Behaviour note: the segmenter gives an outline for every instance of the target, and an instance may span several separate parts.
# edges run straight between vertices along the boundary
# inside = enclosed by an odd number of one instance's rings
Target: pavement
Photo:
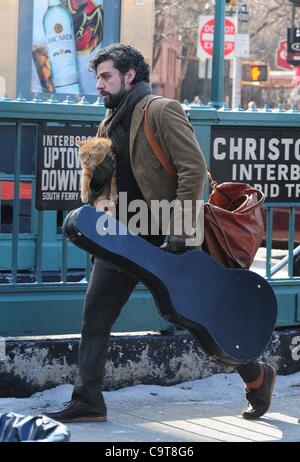
[[[300,442],[300,424],[297,423],[299,414],[300,402],[300,397],[296,406],[287,399],[280,402],[275,402],[271,410],[265,417],[255,421],[247,421],[239,416],[240,409],[238,405],[208,405],[197,403],[175,403],[171,406],[167,405],[131,407],[124,407],[110,410],[108,423],[100,424],[69,424],[68,427],[71,433],[71,441],[101,442],[227,442]]]
[[[300,372],[287,376],[278,376],[275,384],[272,404],[268,413],[256,421],[246,421],[239,414],[246,404],[241,378],[236,374],[215,374],[210,377],[170,386],[139,385],[103,393],[108,409],[108,421],[103,423],[76,423],[67,425],[71,435],[71,442],[105,442],[109,443],[152,442],[160,443],[173,442],[189,443],[204,442],[300,442],[300,425],[298,421],[300,414]],[[63,402],[69,400],[72,389],[72,385],[64,385],[38,393],[29,398],[0,398],[1,412],[17,412],[26,415],[33,415],[60,408]]]

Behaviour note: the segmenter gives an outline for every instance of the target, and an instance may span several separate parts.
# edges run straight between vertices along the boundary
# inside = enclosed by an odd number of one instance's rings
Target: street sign
[[[242,75],[241,79],[243,84],[255,84],[260,82],[264,82],[268,81],[269,77],[269,67],[266,63],[256,62],[243,62],[242,65]]]
[[[202,58],[212,58],[213,54],[214,27],[214,16],[199,16],[199,22],[197,52],[197,57]],[[236,23],[236,18],[225,18],[225,28],[224,51],[224,59],[230,59],[234,58],[235,45]]]
[[[298,85],[300,85],[300,67],[298,66],[295,67],[294,78],[294,82]]]
[[[290,129],[285,126],[274,126],[216,126],[211,128],[210,170],[218,183],[234,181],[239,182],[246,182],[264,191],[267,202],[298,202],[300,197],[299,178],[295,171],[299,171],[299,163],[297,159],[299,151],[299,128],[295,127]]]
[[[294,27],[292,28],[288,28],[287,51],[287,62],[291,65],[296,66],[300,65],[300,28],[296,28]]]
[[[275,63],[277,67],[285,69],[289,69],[289,70],[294,68],[292,65],[287,62],[287,39],[283,39],[278,42],[278,43],[275,56]]]
[[[243,4],[238,6],[238,21],[241,22],[248,23],[249,21],[249,13],[247,8],[247,4]]]
[[[249,34],[241,33],[237,33],[235,37],[235,57],[238,58],[248,58],[250,55],[250,41]]]

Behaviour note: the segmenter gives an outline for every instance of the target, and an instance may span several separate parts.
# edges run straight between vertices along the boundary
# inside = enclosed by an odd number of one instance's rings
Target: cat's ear
[[[81,147],[83,145],[84,141],[80,140],[76,140],[76,145],[77,147]]]

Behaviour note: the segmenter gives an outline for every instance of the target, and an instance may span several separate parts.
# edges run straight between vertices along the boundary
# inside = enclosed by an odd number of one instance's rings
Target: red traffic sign
[[[211,58],[213,55],[214,27],[214,18],[209,16],[199,16],[199,32],[198,49],[197,56],[201,58]],[[225,22],[224,55],[225,58],[230,59],[234,57],[235,45],[236,24],[234,20],[225,18]]]
[[[290,65],[287,61],[287,39],[283,39],[278,42],[278,45],[276,51],[276,57],[275,62],[276,66],[285,69],[294,69],[294,66]]]

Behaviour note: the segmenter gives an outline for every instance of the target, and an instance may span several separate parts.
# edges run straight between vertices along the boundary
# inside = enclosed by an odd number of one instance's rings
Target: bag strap
[[[263,192],[259,189],[253,187],[249,185],[249,187],[244,190],[242,194],[232,200],[229,203],[226,210],[230,210],[232,204],[243,197],[243,196],[248,197],[248,195],[255,194],[259,194],[260,198],[257,202],[243,210],[242,213],[246,213],[256,208],[261,205],[264,201],[265,200],[265,196]],[[210,171],[207,172],[212,192],[213,192],[217,190],[219,194],[224,196],[229,202],[230,198],[223,192],[225,191],[220,191],[218,188],[218,184],[214,179]],[[240,212],[240,209],[243,207],[243,203],[239,208],[235,209],[235,212]]]
[[[177,174],[173,165],[169,162],[161,148],[159,144],[156,140],[152,131],[149,119],[148,110],[151,103],[155,100],[162,97],[157,96],[153,98],[148,101],[144,109],[144,125],[143,125],[146,138],[152,150],[163,167],[164,168],[175,185],[177,187]]]
[[[150,104],[155,100],[161,98],[160,96],[156,96],[148,101],[144,108],[144,123],[143,125],[146,138],[152,150],[163,167],[173,182],[176,187],[178,181],[177,174],[173,165],[169,162],[159,144],[153,134],[149,119],[149,115],[148,112]],[[259,206],[265,199],[265,197],[261,190],[251,187],[244,191],[244,194],[251,193],[249,194],[257,193],[261,195],[260,199],[254,204],[243,211],[245,213]],[[216,188],[218,184],[213,178],[210,172],[208,170],[208,175],[211,185],[212,189]]]
[[[156,96],[148,101],[144,108],[144,125],[143,125],[146,138],[152,150],[163,167],[164,168],[175,185],[176,187],[178,181],[177,174],[172,164],[169,162],[153,134],[149,119],[148,110],[151,103],[155,100],[161,98],[160,96]],[[212,178],[212,177],[208,171],[209,180],[210,178],[211,186],[214,187],[218,185]]]
[[[265,198],[265,196],[263,192],[259,189],[253,187],[249,187],[251,188],[246,189],[241,196],[239,196],[232,201],[228,206],[228,210],[230,210],[230,206],[237,200],[241,197],[244,196],[255,194],[259,194],[260,195],[260,199],[258,199],[255,203],[241,211],[239,210],[243,208],[243,204],[234,211],[236,212],[247,213],[252,210],[258,207],[264,202]]]

